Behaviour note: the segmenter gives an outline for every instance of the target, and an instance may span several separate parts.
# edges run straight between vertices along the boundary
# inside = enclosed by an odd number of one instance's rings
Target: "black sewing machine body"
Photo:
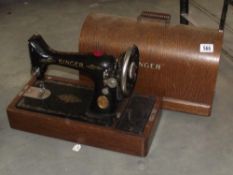
[[[113,113],[116,104],[117,96],[117,82],[112,82],[116,83],[109,88],[108,83],[112,83],[111,81],[117,81],[115,78],[117,74],[116,69],[116,62],[114,57],[100,53],[86,54],[68,53],[62,52],[58,52],[51,49],[45,42],[42,37],[38,35],[33,35],[29,40],[29,51],[31,60],[32,68],[32,72],[35,72],[38,79],[43,79],[45,73],[49,65],[54,64],[63,66],[79,70],[80,74],[84,74],[91,78],[94,82],[95,86],[94,92],[94,96],[90,107],[89,112],[97,114],[108,114]],[[99,97],[106,100],[106,106],[99,106],[97,103]],[[102,91],[106,92],[104,95]]]
[[[95,51],[92,53],[85,54],[60,52],[54,50],[49,47],[40,35],[33,35],[29,40],[28,46],[32,68],[32,72],[36,77],[37,81],[34,85],[37,89],[39,98],[33,98],[26,96],[18,105],[18,107],[25,107],[30,110],[52,114],[60,115],[65,117],[74,118],[93,123],[97,123],[107,125],[112,125],[114,120],[120,117],[130,101],[129,99],[132,94],[137,77],[139,64],[139,52],[136,46],[131,47],[117,59],[110,55],[106,55],[100,51]],[[94,88],[92,89],[80,86],[72,86],[50,81],[45,81],[44,79],[48,66],[53,64],[72,68],[78,70],[80,74],[89,77],[94,83]],[[43,97],[48,90],[50,94],[47,98]],[[70,101],[74,103],[66,103]]]

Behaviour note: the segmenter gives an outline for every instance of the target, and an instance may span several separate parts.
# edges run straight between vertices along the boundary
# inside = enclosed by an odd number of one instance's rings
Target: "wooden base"
[[[135,155],[140,156],[146,156],[149,150],[159,119],[160,100],[156,100],[153,111],[151,112],[150,117],[145,127],[144,132],[140,134],[136,134],[122,131],[113,127],[109,127],[86,123],[75,120],[53,116],[41,113],[33,112],[22,109],[16,108],[16,104],[22,97],[24,90],[28,88],[36,79],[32,78],[22,91],[15,98],[7,108],[7,112],[10,125],[12,128],[34,133],[43,135],[62,139],[88,145],[111,150]],[[57,79],[54,77],[47,77],[51,79]]]

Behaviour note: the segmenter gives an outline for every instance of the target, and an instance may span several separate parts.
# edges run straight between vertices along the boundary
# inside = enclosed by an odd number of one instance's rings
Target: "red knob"
[[[100,57],[104,55],[104,52],[100,50],[95,50],[94,52],[93,50],[93,55],[97,57]]]

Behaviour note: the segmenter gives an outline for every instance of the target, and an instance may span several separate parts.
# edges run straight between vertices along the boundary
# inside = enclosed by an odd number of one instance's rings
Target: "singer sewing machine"
[[[69,53],[56,51],[50,48],[40,35],[33,35],[29,40],[28,44],[31,63],[32,78],[20,92],[8,107],[7,111],[10,124],[12,128],[58,138],[60,138],[80,143],[113,150],[136,155],[145,156],[148,152],[159,117],[160,99],[149,96],[143,96],[133,93],[134,87],[137,79],[139,66],[139,49],[134,45],[129,48],[117,58],[107,55],[100,51],[95,51],[92,53]],[[49,65],[58,65],[78,70],[81,77],[79,81],[65,78],[46,75],[47,69]]]

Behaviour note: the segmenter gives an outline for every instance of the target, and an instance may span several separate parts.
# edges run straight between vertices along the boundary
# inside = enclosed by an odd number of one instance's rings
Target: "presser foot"
[[[51,94],[51,91],[43,87],[43,88],[31,86],[24,92],[23,96],[26,97],[35,99],[39,100],[43,100],[48,98]]]

